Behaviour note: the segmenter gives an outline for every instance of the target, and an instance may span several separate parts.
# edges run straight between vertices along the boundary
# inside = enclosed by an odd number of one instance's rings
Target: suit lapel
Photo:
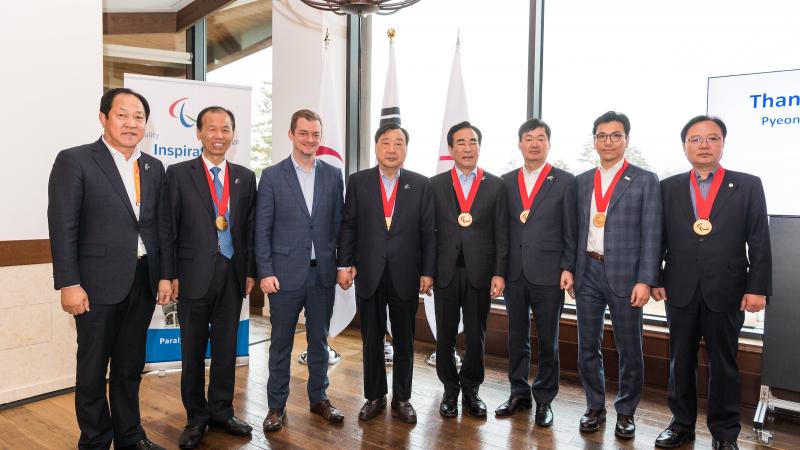
[[[227,169],[229,172],[228,180],[230,184],[229,188],[230,202],[230,209],[229,214],[231,226],[233,226],[236,211],[239,206],[241,193],[241,182],[239,178],[239,172],[237,168],[228,162]]]
[[[323,194],[321,185],[322,187],[324,184],[322,178],[325,176],[323,172],[322,165],[319,161],[315,161],[315,169],[314,190],[312,198],[312,206],[311,217],[313,218],[317,211],[318,202],[321,200]]]
[[[735,175],[728,171],[726,171],[722,183],[712,206],[711,215],[710,219],[712,219],[723,210],[726,203],[732,196],[734,191],[738,188],[738,184],[735,179]]]
[[[397,222],[395,219],[401,217],[396,213],[399,211],[405,211],[410,206],[407,206],[410,200],[410,191],[414,188],[410,184],[406,183],[406,178],[405,171],[401,169],[398,177],[396,183],[397,194],[396,195],[392,224],[390,232],[394,230]],[[407,185],[409,189],[405,189]]]
[[[551,170],[547,177],[543,182],[538,193],[533,202],[529,215],[532,216],[538,208],[538,206],[542,203],[544,198],[555,183],[557,178],[556,174]]]
[[[594,170],[585,174],[586,180],[581,188],[580,197],[581,201],[579,214],[580,214],[581,223],[588,223],[589,217],[591,210],[591,205],[594,200],[593,191],[593,180]]]
[[[138,160],[140,179],[140,219],[146,210],[143,206],[145,202],[156,201],[153,197],[154,193],[152,190],[153,182],[152,177],[153,179],[152,171],[150,170],[150,166],[141,155]]]
[[[692,204],[691,197],[690,178],[690,173],[686,173],[678,178],[678,180],[674,188],[677,191],[673,194],[676,200],[680,214],[684,214],[687,219],[692,223],[695,221],[695,215]],[[663,205],[666,207],[669,205]]]
[[[110,152],[115,150],[108,149],[102,141],[98,140],[93,148],[93,157],[109,181],[113,188],[120,198],[134,221],[137,221],[136,216],[126,190],[120,174]]]
[[[197,191],[198,195],[213,221],[215,218],[213,203],[208,182],[208,178],[206,174],[207,168],[201,157],[195,159],[191,165],[191,172],[190,176],[193,185]]]
[[[628,167],[619,179],[615,187],[609,204],[606,213],[608,214],[613,207],[616,203],[621,197],[637,176],[638,172],[630,166]]]
[[[293,160],[289,157],[283,163],[282,171],[284,175],[290,191],[294,193],[295,197],[299,204],[301,211],[303,211],[306,217],[310,219],[310,216],[297,175]]]

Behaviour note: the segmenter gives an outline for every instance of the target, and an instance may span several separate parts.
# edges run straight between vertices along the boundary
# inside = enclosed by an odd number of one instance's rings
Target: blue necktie
[[[223,231],[218,231],[218,241],[220,253],[227,258],[231,259],[234,252],[232,242],[230,216],[230,211],[226,210],[225,216],[229,226]],[[219,167],[213,167],[209,170],[213,173],[213,181],[216,192],[217,198],[221,200],[222,196],[223,187],[218,175],[221,170]],[[219,215],[216,202],[213,202],[215,213]]]

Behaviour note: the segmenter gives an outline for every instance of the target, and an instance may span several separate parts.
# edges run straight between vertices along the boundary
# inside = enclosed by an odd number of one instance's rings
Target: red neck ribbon
[[[451,176],[454,188],[461,212],[466,213],[470,212],[471,207],[473,203],[484,174],[483,169],[478,168],[476,177],[472,184],[467,197],[465,199],[455,166],[451,170]]]
[[[525,183],[524,173],[523,172],[524,168],[520,168],[518,174],[518,181],[520,196],[524,210],[530,210],[536,196],[552,167],[549,163],[545,163],[538,176],[530,195],[528,195]]]
[[[616,185],[629,164],[626,160],[623,164],[612,180],[605,195],[602,192],[602,186],[600,168],[596,169],[594,176],[594,192],[596,207],[598,213],[605,213],[610,202],[610,200]]]
[[[230,173],[230,169],[226,161],[225,180],[223,186],[222,198],[221,199],[217,197],[216,190],[210,170],[206,167],[205,171],[210,189],[211,197],[217,208],[217,216],[225,216],[229,202],[230,192],[229,188],[230,186],[229,178]]]
[[[379,169],[378,174],[378,179],[381,192],[381,198],[383,206],[384,214],[384,218],[391,218],[392,216],[396,198],[399,182],[399,174],[396,180],[390,196],[387,201],[386,195],[386,191]]]
[[[694,189],[697,213],[698,219],[709,219],[713,204],[713,203],[722,183],[725,173],[725,169],[719,166],[712,181],[711,187],[706,198],[702,197],[694,169],[691,170],[690,175],[691,183]]]

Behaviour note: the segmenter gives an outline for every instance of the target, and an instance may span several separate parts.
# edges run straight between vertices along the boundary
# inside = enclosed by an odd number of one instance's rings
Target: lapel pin
[[[486,179],[486,177],[484,176],[480,179],[483,181],[487,180]]]
[[[551,175],[547,177],[548,178],[546,179],[551,181],[555,178]]]
[[[150,165],[147,163],[144,164],[145,171],[149,171]]]
[[[626,181],[630,181],[632,179],[628,176],[624,176],[624,177]]]
[[[235,179],[235,184],[240,184],[240,179],[238,178]]]
[[[735,187],[734,186],[734,185],[733,183],[729,183],[728,187],[731,188]]]
[[[405,190],[407,190],[411,188],[410,184],[406,184],[404,187]]]

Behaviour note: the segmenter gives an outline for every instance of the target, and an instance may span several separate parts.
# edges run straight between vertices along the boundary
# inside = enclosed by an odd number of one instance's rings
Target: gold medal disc
[[[228,227],[228,223],[227,219],[223,216],[217,216],[215,223],[216,228],[220,231],[225,231]]]
[[[525,210],[524,210],[520,213],[519,218],[520,222],[524,224],[527,220],[530,212],[531,211],[527,209]]]
[[[390,229],[392,221],[392,217],[385,217],[386,228],[389,229]]]
[[[460,226],[464,227],[468,227],[472,224],[473,220],[473,219],[470,213],[466,212],[464,212],[459,215],[457,220]]]
[[[697,235],[704,236],[710,234],[712,229],[712,225],[710,221],[706,219],[699,219],[694,222],[693,226],[693,230]]]
[[[606,221],[606,215],[607,214],[598,212],[593,217],[592,222],[595,227],[599,228],[603,228]]]

